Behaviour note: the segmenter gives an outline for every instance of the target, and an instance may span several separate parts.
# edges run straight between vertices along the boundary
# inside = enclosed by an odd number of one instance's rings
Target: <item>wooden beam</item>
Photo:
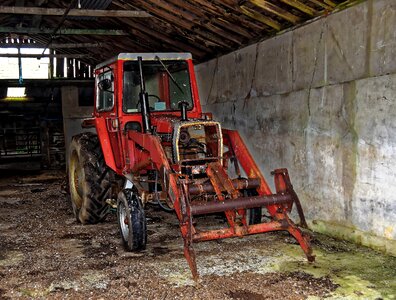
[[[45,57],[54,58],[72,58],[79,59],[89,56],[86,54],[41,54],[0,54],[0,57],[13,58],[20,58],[18,57],[25,58],[40,58]]]
[[[336,3],[335,3],[331,0],[324,0],[325,3],[335,8],[337,5]]]
[[[221,42],[230,41],[234,44],[231,45],[232,49],[236,43],[239,47],[243,43],[242,39],[235,36],[219,28],[213,24],[201,24],[201,21],[196,16],[189,12],[182,10],[178,8],[172,4],[166,1],[160,0],[145,0],[146,3],[151,4],[151,8],[145,8],[148,10],[157,15],[167,13],[169,17],[166,17],[167,22],[177,24],[183,27],[182,23],[188,24],[185,28],[194,32],[201,35],[206,34],[210,38],[217,36],[217,41],[212,40],[219,43]],[[141,1],[139,5],[144,5]],[[200,27],[206,30],[204,31],[201,30]]]
[[[303,12],[307,14],[312,17],[317,15],[318,13],[318,12],[309,6],[297,0],[279,0],[282,2]]]
[[[32,43],[0,43],[0,48],[20,48],[18,47],[25,48],[44,48],[45,45],[44,44]]]
[[[220,47],[224,47],[231,50],[233,47],[231,43],[222,38],[216,36],[205,31],[199,30],[199,28],[193,28],[193,24],[184,20],[184,19],[177,16],[169,12],[164,9],[157,9],[151,4],[147,1],[136,0],[136,5],[139,5],[148,11],[152,14],[154,18],[164,23],[169,27],[170,26],[186,30],[195,34],[199,36],[204,39],[211,41],[218,45]],[[134,27],[133,26],[137,22],[130,22],[130,26]],[[122,22],[128,22],[131,20],[123,19],[122,18]],[[183,48],[190,52],[193,52],[185,48]],[[145,26],[145,28],[149,28],[149,26]]]
[[[321,0],[307,0],[310,1],[312,3],[317,5],[325,9],[326,10],[332,11],[335,6],[332,6],[322,2]]]
[[[113,35],[118,36],[122,35],[127,35],[129,34],[122,30],[102,29],[60,29],[57,34],[62,35]],[[27,28],[19,27],[21,28],[11,27],[0,27],[0,33],[7,33],[30,34],[52,34],[54,29],[44,28],[46,29],[32,28]]]
[[[105,46],[104,43],[51,43],[48,48],[61,49],[80,48],[92,48],[103,47]]]
[[[169,0],[166,2],[170,2],[175,5],[184,10],[187,10],[198,16],[200,19],[200,23],[203,24],[215,25],[232,32],[240,35],[246,38],[251,39],[253,36],[252,32],[246,30],[242,27],[240,23],[232,23],[226,20],[224,15],[220,17],[213,16],[198,6],[191,4],[184,0]]]
[[[53,79],[54,71],[54,50],[52,49],[50,49],[50,53],[48,69],[48,77],[49,79]]]
[[[55,77],[58,78],[63,78],[64,76],[64,58],[57,58],[56,61],[56,72]]]
[[[140,31],[155,39],[158,39],[165,43],[184,51],[192,52],[194,54],[201,57],[205,55],[206,53],[201,50],[172,38],[162,33],[155,31],[151,29],[147,26],[144,26],[135,22],[132,22],[127,20],[123,20],[125,23],[139,31]]]
[[[265,0],[250,0],[248,1],[266,11],[276,15],[279,17],[284,19],[292,23],[292,24],[296,24],[301,21],[301,18],[292,14],[285,10]]]
[[[151,17],[151,15],[144,11],[120,10],[106,10],[84,9],[72,9],[68,12],[67,16],[88,17],[106,17],[129,18],[144,18]],[[31,7],[4,6],[3,6],[0,6],[0,13],[9,14],[39,15],[56,16],[60,16],[64,15],[66,9],[53,8]]]
[[[22,85],[19,83],[18,79],[0,79],[0,87],[9,87],[32,86],[40,87],[44,86],[46,87],[51,86],[81,86],[94,87],[94,79],[51,79],[53,80],[47,79],[24,79]]]
[[[274,20],[249,8],[246,6],[243,5],[239,7],[243,13],[244,14],[249,17],[272,28],[276,30],[276,31],[280,31],[282,28],[281,24]]]
[[[231,22],[238,24],[239,23],[250,30],[254,30],[254,32],[259,32],[263,30],[263,27],[246,18],[239,10],[237,6],[230,7],[226,5],[223,9],[223,2],[218,2],[220,1],[215,0],[211,3],[206,0],[189,0],[198,4],[207,11],[220,18],[227,18]]]

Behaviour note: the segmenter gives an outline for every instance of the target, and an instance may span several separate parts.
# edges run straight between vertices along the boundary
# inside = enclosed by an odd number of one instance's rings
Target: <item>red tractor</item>
[[[197,242],[282,230],[287,231],[296,238],[309,261],[315,260],[308,239],[288,216],[295,202],[302,227],[306,225],[299,200],[290,182],[287,169],[278,169],[273,171],[276,193],[272,193],[267,183],[237,131],[221,128],[220,124],[212,119],[211,113],[202,113],[191,54],[177,53],[144,53],[136,54],[124,53],[96,67],[95,71],[96,83],[95,107],[92,119],[83,121],[83,127],[96,127],[96,134],[84,133],[73,137],[70,147],[68,168],[70,192],[74,213],[78,221],[84,224],[100,222],[111,208],[111,199],[117,199],[117,216],[123,242],[128,251],[145,250],[147,238],[144,206],[147,202],[154,202],[162,208],[176,213],[184,243],[184,254],[195,279],[198,275],[192,243]],[[195,216],[216,213],[223,213],[227,221],[222,228],[208,230],[197,227]],[[268,211],[270,218],[261,215],[264,208]]]

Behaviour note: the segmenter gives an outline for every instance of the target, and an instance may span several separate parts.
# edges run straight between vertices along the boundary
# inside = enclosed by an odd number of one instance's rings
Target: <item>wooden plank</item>
[[[74,78],[74,63],[73,59],[68,58],[67,61],[66,65],[67,67],[67,78]]]
[[[307,14],[312,17],[316,16],[318,13],[318,12],[309,6],[297,0],[279,0],[282,2],[303,12]]]
[[[129,18],[147,18],[152,16],[145,11],[119,10],[107,10],[85,9],[72,9],[68,12],[67,16],[86,17],[106,17]],[[65,14],[65,9],[55,8],[29,7],[7,6],[0,6],[0,13],[7,14],[37,15],[56,16],[61,16]]]
[[[170,25],[183,28],[217,44],[219,47],[223,47],[227,49],[233,49],[232,44],[222,38],[213,35],[201,30],[197,28],[193,28],[193,23],[185,21],[170,13],[162,9],[156,9],[150,4],[145,1],[137,1],[140,6],[149,11],[155,17],[162,22],[166,21]],[[131,22],[130,25],[133,26],[137,22]],[[127,19],[122,19],[123,22],[127,22]],[[190,50],[185,49],[188,51]]]
[[[88,86],[93,87],[94,85],[94,80],[92,79],[82,79],[78,80],[74,79],[51,79],[53,80],[47,79],[24,79],[22,85],[19,83],[18,79],[0,79],[0,87],[9,87],[30,86],[43,87],[56,86],[66,86],[70,85],[81,86]]]
[[[314,4],[316,4],[316,5],[321,7],[329,11],[332,11],[335,6],[332,6],[325,3],[320,0],[307,0]]]
[[[72,29],[60,29],[57,33],[61,35],[106,35],[123,36],[128,34],[122,30],[102,29]],[[54,29],[47,28],[41,29],[37,28],[9,27],[0,27],[0,33],[7,33],[30,34],[52,34]]]
[[[53,78],[54,74],[54,50],[52,49],[50,49],[50,55],[48,69],[48,78],[51,79]]]
[[[288,21],[293,24],[298,24],[301,20],[301,18],[292,14],[285,10],[265,0],[249,0],[249,2],[264,10]]]
[[[232,23],[226,20],[224,15],[218,17],[218,14],[214,14],[209,11],[207,11],[201,7],[191,4],[184,0],[169,0],[166,2],[170,2],[175,5],[183,9],[183,10],[187,10],[200,17],[200,24],[210,23],[232,32],[240,35],[246,38],[251,39],[253,36],[251,31],[247,31],[242,26],[241,28],[240,23]]]
[[[334,8],[338,5],[331,0],[324,0],[324,2]]]
[[[170,13],[175,14],[175,18],[171,19],[179,19],[184,18],[188,23],[191,30],[194,25],[201,26],[207,30],[212,32],[217,35],[221,38],[227,40],[229,40],[239,45],[243,44],[241,38],[236,37],[230,33],[228,33],[211,23],[210,22],[206,24],[200,20],[194,15],[187,11],[184,11],[180,9],[166,1],[160,0],[148,0],[144,2],[149,2],[155,5],[160,9],[165,10]],[[159,9],[153,8],[151,12],[154,13]],[[171,21],[168,19],[167,17],[167,21]]]
[[[0,57],[15,58],[21,57],[22,58],[40,58],[44,57],[55,58],[71,58],[80,59],[85,57],[89,55],[85,54],[40,54],[0,54]]]
[[[211,4],[205,0],[189,0],[191,1],[195,1],[201,5],[205,7],[206,10],[208,10],[222,18],[226,18],[230,20],[230,22],[239,23],[250,30],[254,30],[256,32],[261,32],[265,28],[261,24],[257,24],[247,17],[240,11],[238,6],[234,7],[225,6],[229,8],[227,10],[218,4],[222,2],[215,0]]]
[[[50,43],[49,48],[55,49],[59,49],[64,48],[62,49],[75,48],[91,48],[104,47],[104,43]],[[0,48],[15,48],[19,47],[24,48],[44,48],[46,44],[38,43],[0,43]]]
[[[221,15],[222,18],[227,17],[230,21],[240,23],[251,30],[253,30],[258,33],[263,30],[267,30],[269,28],[263,28],[261,24],[256,24],[253,20],[242,13],[238,5],[231,6],[224,2],[220,0],[214,0],[212,5],[211,3],[208,9],[217,8],[216,13]],[[207,5],[208,3],[204,0],[194,0],[204,5],[202,6],[208,7]],[[214,6],[215,2],[218,5]],[[223,8],[224,5],[227,9]]]
[[[239,7],[243,13],[249,17],[266,25],[276,30],[276,31],[280,31],[282,28],[281,24],[274,20],[251,9],[246,6],[243,5]]]
[[[178,48],[182,51],[186,51],[191,52],[196,55],[200,57],[206,55],[206,52],[202,52],[204,51],[198,49],[193,46],[188,45],[172,38],[162,33],[153,30],[147,27],[135,22],[131,22],[126,19],[123,19],[123,22],[136,29],[150,36],[154,39],[158,40],[158,39],[168,44]]]
[[[56,78],[63,78],[64,76],[64,58],[56,58]]]

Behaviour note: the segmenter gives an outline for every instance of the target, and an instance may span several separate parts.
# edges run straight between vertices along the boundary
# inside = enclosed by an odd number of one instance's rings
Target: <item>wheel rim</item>
[[[128,241],[129,234],[130,230],[129,231],[128,216],[127,218],[128,214],[125,205],[123,201],[121,201],[119,205],[118,214],[118,219],[121,231],[122,236],[124,241]]]
[[[72,195],[71,195],[72,200],[76,206],[77,208],[81,208],[82,204],[83,190],[82,186],[83,182],[83,169],[81,168],[78,156],[76,152],[73,152],[71,156],[71,164],[70,173],[72,178],[71,179],[71,183],[72,187],[71,189]]]

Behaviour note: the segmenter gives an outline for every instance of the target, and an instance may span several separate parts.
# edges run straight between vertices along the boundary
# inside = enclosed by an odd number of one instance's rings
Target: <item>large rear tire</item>
[[[106,203],[106,198],[111,197],[112,189],[111,172],[105,164],[103,155],[97,135],[87,132],[73,137],[69,148],[68,169],[69,178],[70,196],[74,214],[77,220],[84,224],[92,224],[97,223],[104,219],[111,207]]]

